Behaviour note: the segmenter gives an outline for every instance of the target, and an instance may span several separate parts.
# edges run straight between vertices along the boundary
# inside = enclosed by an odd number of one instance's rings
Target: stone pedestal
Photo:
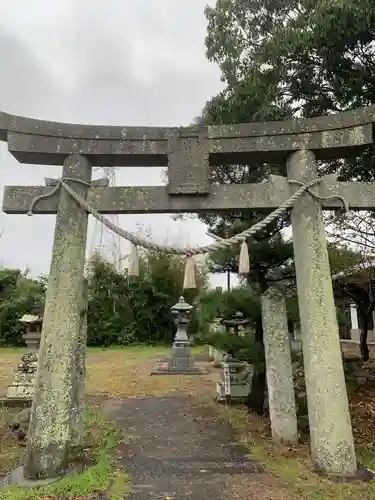
[[[220,403],[244,403],[248,397],[250,392],[249,373],[249,368],[242,362],[227,356],[225,361],[222,364],[221,379],[217,381],[216,390],[216,401]]]
[[[34,395],[36,375],[38,364],[38,351],[40,343],[42,323],[43,321],[42,317],[30,314],[25,314],[20,320],[26,327],[26,331],[22,337],[30,351],[22,356],[21,361],[16,369],[12,383],[7,390],[6,397],[1,399],[1,405],[9,407],[25,407],[30,406]]]
[[[213,348],[213,365],[216,366],[221,366],[223,361],[224,361],[226,354],[226,352],[215,348]]]
[[[27,399],[32,400],[35,389],[35,380],[38,362],[37,351],[29,352],[23,355],[14,375],[12,383],[7,390],[6,397],[9,399],[15,398],[16,399]]]

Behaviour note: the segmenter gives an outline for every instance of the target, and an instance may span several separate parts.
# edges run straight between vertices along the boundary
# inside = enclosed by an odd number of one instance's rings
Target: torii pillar
[[[309,420],[312,459],[316,467],[327,473],[353,476],[357,470],[357,465],[347,395],[336,313],[321,204],[307,192],[294,205],[291,213],[294,252],[303,353]],[[314,153],[308,150],[301,150],[292,154],[287,161],[288,178],[306,184],[317,177],[317,168]]]
[[[56,222],[42,333],[39,355],[39,362],[36,379],[35,394],[32,406],[30,426],[23,474],[26,479],[40,479],[58,477],[66,471],[68,458],[69,444],[72,437],[72,412],[74,412],[75,380],[75,361],[81,323],[80,314],[82,298],[88,216],[69,195],[65,190],[60,190],[60,198]],[[71,155],[66,158],[63,168],[63,177],[75,178],[87,182],[91,182],[91,163],[86,157],[79,155]],[[77,183],[74,188],[82,197],[87,198],[88,186]]]

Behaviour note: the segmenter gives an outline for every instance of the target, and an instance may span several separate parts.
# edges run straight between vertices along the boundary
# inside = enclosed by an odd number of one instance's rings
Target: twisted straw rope
[[[67,177],[59,180],[57,185],[48,193],[35,197],[31,203],[28,215],[33,215],[33,210],[36,204],[42,199],[49,198],[58,192],[62,186],[81,208],[91,215],[109,229],[121,237],[131,242],[133,245],[170,254],[176,254],[190,256],[214,252],[222,249],[231,247],[242,242],[259,231],[278,218],[285,212],[306,192],[318,200],[322,200],[339,199],[343,204],[344,209],[348,212],[349,208],[345,199],[339,195],[335,195],[328,197],[322,197],[311,192],[310,189],[320,182],[321,178],[315,179],[306,184],[293,180],[288,181],[301,186],[292,196],[262,220],[246,230],[228,239],[221,239],[212,244],[203,246],[179,248],[171,245],[160,245],[126,230],[116,225],[112,221],[101,214],[66,183],[69,182],[75,182],[90,187],[92,183],[74,178]]]

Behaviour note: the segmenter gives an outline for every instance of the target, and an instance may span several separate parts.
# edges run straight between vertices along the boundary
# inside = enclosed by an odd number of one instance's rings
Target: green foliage
[[[260,295],[257,287],[243,286],[232,290],[228,292],[212,291],[206,292],[200,299],[199,315],[200,319],[200,341],[213,346],[218,349],[229,353],[238,359],[246,361],[250,364],[255,365],[259,371],[264,370],[264,351],[262,343],[254,334],[261,326],[261,314]],[[249,322],[246,328],[247,332],[244,337],[238,336],[231,333],[215,333],[209,330],[209,325],[215,317],[220,316],[223,320],[232,318],[236,312],[241,312]],[[294,298],[287,299],[287,308],[288,318],[295,321],[298,316],[297,303]]]
[[[362,262],[363,256],[358,252],[352,250],[345,246],[339,245],[333,243],[329,243],[328,245],[329,263],[330,261],[331,274],[334,275],[343,271],[350,272],[358,266],[358,264]]]
[[[240,312],[250,321],[250,325],[253,329],[260,317],[260,309],[259,296],[254,288],[248,287],[239,287],[230,291],[212,290],[206,291],[200,296],[199,301],[198,313],[199,321],[199,331],[201,335],[205,335],[205,341],[209,330],[209,326],[216,317],[220,317],[224,319],[232,318],[236,312]]]
[[[175,332],[175,323],[170,309],[177,301],[182,292],[182,287],[184,271],[184,263],[180,256],[171,256],[154,252],[143,252],[140,258],[140,278],[128,278],[126,274],[118,273],[109,263],[104,261],[98,255],[92,258],[87,272],[89,284],[88,325],[88,345],[94,346],[125,345],[133,343],[146,343],[153,344],[161,342],[172,342]],[[198,268],[197,277],[197,290],[189,290],[184,293],[185,298],[191,305],[200,288],[206,286],[206,276],[203,269]],[[190,333],[195,333],[196,319],[193,312],[191,320]]]
[[[264,350],[261,344],[255,341],[253,335],[249,334],[244,336],[239,336],[229,333],[224,333],[207,336],[210,345],[214,346],[217,349],[226,352],[235,358],[241,361],[244,361],[252,365],[256,366],[259,371],[265,370]]]
[[[146,252],[141,254],[140,268],[141,276],[137,278],[128,278],[126,274],[117,272],[109,263],[94,254],[86,270],[89,283],[88,314],[88,345],[94,346],[127,345],[133,343],[147,343],[172,342],[176,327],[170,308],[176,303],[182,292],[184,269],[184,263],[180,256],[170,256],[153,252]],[[44,314],[44,298],[48,280],[43,276],[38,280],[32,280],[18,270],[2,269],[0,273],[0,345],[25,345],[21,336],[25,328],[18,320],[25,314]],[[197,275],[197,290],[189,290],[184,293],[185,300],[192,304],[199,291],[204,289],[207,280],[205,270],[198,266]],[[196,313],[193,311],[190,323],[190,333],[196,333],[198,327]]]
[[[44,308],[44,298],[45,284],[42,278],[41,281],[31,279],[27,277],[27,272],[23,273],[19,270],[13,269],[0,269],[0,346],[12,346],[23,345],[22,334],[25,328],[19,320],[24,314],[41,314]]]
[[[201,123],[215,125],[264,120],[274,120],[292,117],[291,107],[277,96],[276,88],[268,78],[260,75],[259,71],[250,73],[255,68],[251,55],[247,54],[253,50],[251,44],[256,34],[250,31],[259,29],[264,33],[264,28],[257,27],[257,23],[264,9],[260,9],[259,2],[230,1],[218,0],[215,7],[207,7],[208,31],[206,41],[207,55],[210,60],[219,64],[223,78],[227,85],[223,92],[209,101],[202,112]],[[293,256],[292,242],[284,239],[280,231],[290,225],[290,216],[286,214],[248,240],[251,268],[251,273],[248,279],[249,283],[258,285],[260,292],[265,291],[270,283],[268,277],[279,280],[288,277]],[[266,181],[270,174],[286,175],[285,163],[266,163],[254,160],[250,165],[229,165],[211,166],[211,182],[225,184],[260,183]],[[266,214],[251,210],[244,210],[238,213],[224,212],[219,216],[208,213],[200,215],[201,220],[209,226],[211,232],[220,237],[227,238],[252,226],[264,218]],[[238,272],[239,246],[232,249],[221,251],[211,255],[210,268],[211,272],[222,272],[229,269],[234,273]]]
[[[356,2],[329,0],[262,0],[218,0],[215,6],[206,8],[208,27],[206,42],[208,59],[219,64],[226,87],[222,93],[215,97],[207,104],[204,115],[210,121],[217,123],[226,123],[284,119],[296,116],[312,117],[355,108],[375,103],[375,33],[374,29],[375,3],[370,0],[360,0]],[[372,145],[356,160],[346,161],[338,160],[329,164],[330,168],[338,169],[343,178],[355,177],[360,180],[370,181],[374,179],[375,169]]]
[[[225,89],[207,103],[202,113],[201,123],[215,125],[319,116],[375,103],[374,21],[375,17],[375,3],[368,0],[360,0],[356,3],[327,0],[301,0],[217,0],[216,5],[205,7],[208,24],[206,42],[207,58],[220,66]],[[275,283],[288,293],[288,308],[290,316],[298,321],[292,242],[284,240],[280,231],[290,224],[289,215],[284,216],[248,241],[251,269],[248,283],[260,294]],[[269,174],[285,175],[285,163],[265,163],[255,160],[249,165],[212,166],[212,182],[217,183],[263,183]],[[228,237],[250,227],[264,217],[264,213],[245,210],[240,213],[223,213],[220,217],[205,213],[201,219],[208,224],[211,232],[221,237]],[[375,174],[372,146],[355,160],[336,160],[319,166],[324,171],[337,171],[342,179],[374,180]],[[347,249],[331,245],[329,251],[332,273],[337,273],[354,265],[359,255]],[[227,269],[237,273],[239,249],[219,251],[211,256],[210,271],[221,272]],[[258,322],[258,333],[262,329]]]

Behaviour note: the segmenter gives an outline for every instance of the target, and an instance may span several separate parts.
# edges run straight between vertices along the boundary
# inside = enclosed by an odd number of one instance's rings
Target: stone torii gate
[[[82,198],[86,199],[102,214],[198,212],[277,208],[300,187],[298,183],[306,184],[318,178],[316,160],[324,160],[356,154],[373,142],[373,125],[375,121],[375,106],[332,116],[294,121],[191,128],[163,128],[100,126],[87,126],[42,121],[0,113],[0,140],[7,141],[9,151],[19,162],[32,164],[63,165],[62,177]],[[347,398],[322,214],[322,209],[342,209],[342,201],[331,197],[337,195],[344,197],[352,210],[375,209],[375,183],[337,182],[331,177],[323,179],[297,200],[292,209],[292,225],[311,438],[311,453],[314,464],[325,472],[343,475],[355,473],[357,467]],[[25,478],[52,478],[64,473],[67,468],[67,453],[76,429],[71,414],[75,403],[72,385],[80,322],[79,306],[82,289],[88,216],[63,188],[36,203],[34,213],[57,215],[39,358],[35,397],[33,403],[28,445],[23,473]],[[168,166],[168,185],[155,187],[103,187],[90,185],[92,166]],[[287,178],[272,177],[268,183],[237,185],[210,185],[209,165],[248,164],[255,160],[287,162]],[[3,209],[6,214],[28,214],[33,198],[51,194],[54,186],[6,186],[4,194]],[[319,194],[320,201],[310,193]]]

